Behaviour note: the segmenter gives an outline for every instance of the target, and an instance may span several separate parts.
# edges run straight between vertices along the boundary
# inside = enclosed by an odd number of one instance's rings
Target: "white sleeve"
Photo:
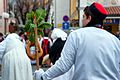
[[[4,55],[3,54],[5,50],[5,46],[6,42],[4,39],[0,44],[0,55]]]
[[[5,50],[6,44],[6,42],[10,40],[11,39],[11,35],[9,34],[0,44],[0,55],[3,55]]]
[[[53,43],[52,42],[50,38],[49,40],[50,44],[50,48],[51,47]]]
[[[5,40],[3,40],[0,44],[0,64],[2,64],[2,61],[5,50]]]
[[[74,44],[75,46],[75,35],[74,34],[70,34],[66,42],[62,51],[61,56],[58,61],[56,61],[55,65],[54,65],[50,68],[42,75],[43,79],[48,80],[50,80],[65,73],[66,72],[71,68],[75,61],[75,54],[76,50]]]

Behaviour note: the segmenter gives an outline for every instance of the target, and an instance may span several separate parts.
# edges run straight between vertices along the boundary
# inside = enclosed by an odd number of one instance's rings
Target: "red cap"
[[[93,4],[89,6],[89,9],[93,15],[94,16],[101,19],[105,19],[108,13],[107,12],[105,8],[100,4],[96,2],[93,3]]]
[[[96,8],[103,14],[107,15],[108,14],[104,7],[100,4],[98,3],[93,3],[93,6],[94,4]]]

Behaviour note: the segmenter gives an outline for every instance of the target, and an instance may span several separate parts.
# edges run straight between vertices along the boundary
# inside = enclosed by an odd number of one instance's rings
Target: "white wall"
[[[66,15],[70,16],[69,15],[69,7],[70,3],[69,0],[54,0],[54,12],[55,10],[54,15],[54,21],[55,25],[53,26],[57,27],[58,24],[62,24],[63,20],[63,16]],[[56,6],[56,7],[55,8],[55,6]]]
[[[4,26],[2,25],[4,25],[3,21],[1,17],[3,12],[4,12],[3,5],[3,0],[0,0],[0,32],[4,33]]]

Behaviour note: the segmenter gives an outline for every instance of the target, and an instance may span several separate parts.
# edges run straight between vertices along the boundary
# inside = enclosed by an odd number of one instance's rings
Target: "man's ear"
[[[90,16],[88,16],[89,23],[91,21],[92,17]]]

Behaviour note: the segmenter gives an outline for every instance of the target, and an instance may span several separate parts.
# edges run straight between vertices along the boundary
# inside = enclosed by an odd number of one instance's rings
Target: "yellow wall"
[[[119,29],[118,25],[112,25],[112,33],[116,34],[116,33]]]
[[[71,20],[76,19],[78,19],[78,12],[76,6],[77,8],[77,0],[70,0],[70,16]]]
[[[103,26],[107,27],[107,26],[111,27],[111,31],[109,31],[113,34],[117,34],[116,33],[119,29],[119,25],[115,24],[106,24]]]

